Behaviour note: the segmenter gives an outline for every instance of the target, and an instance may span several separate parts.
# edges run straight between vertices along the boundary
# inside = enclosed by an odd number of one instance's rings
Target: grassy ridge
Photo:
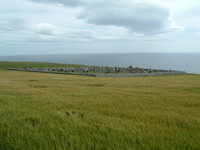
[[[34,149],[60,149],[75,150],[79,149],[83,150],[96,149],[116,150],[131,149],[142,150],[146,149],[173,150],[200,149],[200,75],[181,75],[171,76],[149,77],[125,78],[96,78],[80,76],[51,74],[47,74],[28,72],[17,72],[1,70],[0,73],[0,149],[10,150],[13,149],[19,150]]]
[[[19,67],[26,68],[24,67],[31,68],[29,67],[36,68],[41,68],[56,67],[70,67],[85,66],[83,65],[67,64],[52,63],[44,62],[12,62],[0,61],[0,69],[13,68],[21,68]]]

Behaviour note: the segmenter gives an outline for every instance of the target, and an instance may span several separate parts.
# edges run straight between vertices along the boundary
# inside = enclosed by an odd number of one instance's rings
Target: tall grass
[[[126,150],[130,149],[143,150],[149,149],[156,150],[200,150],[200,75],[181,75],[153,77],[107,78],[98,78],[79,76],[52,74],[46,74],[30,72],[17,72],[0,70],[0,150],[20,150],[35,149],[48,150],[52,149],[81,150],[99,149],[106,150]]]

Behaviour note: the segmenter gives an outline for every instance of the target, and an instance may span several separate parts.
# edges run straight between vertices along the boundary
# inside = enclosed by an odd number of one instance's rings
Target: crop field
[[[57,74],[49,74],[33,72],[11,71],[5,70],[3,68],[24,66],[33,67],[43,66],[52,67],[59,67],[58,64],[42,63],[22,63],[0,62],[0,150],[98,150],[200,150],[200,75],[179,75],[148,77],[106,78],[98,78],[82,76]]]

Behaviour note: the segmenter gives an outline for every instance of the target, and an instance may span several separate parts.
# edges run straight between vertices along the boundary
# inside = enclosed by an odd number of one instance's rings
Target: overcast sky
[[[57,54],[80,53],[114,53],[147,52],[200,52],[200,0],[0,0],[0,55],[16,55]]]

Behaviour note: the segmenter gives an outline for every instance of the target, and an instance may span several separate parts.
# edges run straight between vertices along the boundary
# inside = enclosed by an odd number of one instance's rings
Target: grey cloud
[[[29,0],[34,2],[49,3],[55,3],[64,5],[68,7],[75,7],[79,6],[83,4],[83,1],[81,0]]]
[[[153,34],[157,33],[164,32],[166,29],[170,24],[170,14],[168,9],[167,8],[160,5],[147,3],[142,2],[144,3],[117,4],[113,3],[113,4],[108,3],[106,6],[106,4],[98,5],[98,3],[95,4],[90,7],[85,7],[78,17],[86,20],[86,22],[97,25],[111,25],[115,26],[124,27],[130,30],[131,31],[143,34]]]
[[[0,26],[0,30],[3,31],[17,31],[25,29],[25,26],[24,26],[26,22],[24,22],[26,21],[20,18],[15,17],[11,17],[9,18],[1,18]]]

